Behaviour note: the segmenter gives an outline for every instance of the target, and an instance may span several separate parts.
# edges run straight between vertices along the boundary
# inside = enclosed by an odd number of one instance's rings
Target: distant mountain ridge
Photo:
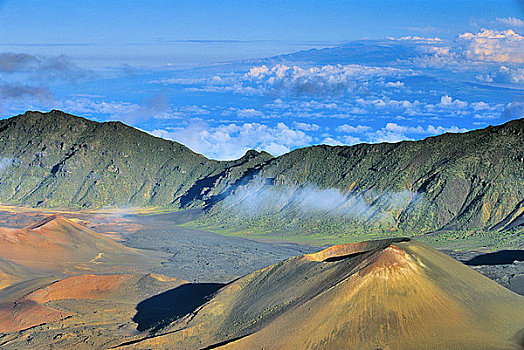
[[[143,206],[185,206],[199,204],[197,199],[208,193],[195,193],[199,180],[203,180],[202,186],[210,184],[215,191],[219,191],[230,182],[242,177],[248,171],[271,157],[268,153],[252,151],[239,160],[224,162],[210,160],[177,143],[152,136],[119,122],[99,123],[54,110],[48,113],[30,112],[0,121],[0,156],[4,165],[0,172],[0,201],[33,206],[60,207]]]
[[[406,141],[397,143],[363,144],[352,146],[314,146],[296,150],[267,162],[258,174],[258,178],[264,180],[265,186],[253,186],[254,190],[243,194],[243,202],[251,201],[272,186],[281,187],[315,185],[313,192],[317,197],[333,195],[321,189],[335,188],[355,202],[354,206],[366,206],[356,215],[345,215],[342,223],[327,218],[324,212],[308,213],[308,217],[317,216],[312,224],[306,227],[302,224],[300,230],[320,230],[327,225],[347,226],[347,220],[357,230],[382,231],[399,230],[410,232],[428,232],[440,229],[453,231],[486,230],[513,230],[522,231],[524,227],[524,118],[503,124],[465,133],[445,134],[418,141]],[[281,228],[291,228],[293,223],[287,224],[285,218],[294,213],[301,213],[300,206],[304,204],[292,196],[288,202],[251,217],[251,225],[256,226],[270,213]],[[217,220],[223,224],[235,226],[234,205]],[[241,218],[242,223],[246,226],[246,218]],[[332,227],[331,230],[341,230],[341,227]]]
[[[276,158],[265,152],[250,151],[242,158],[232,161],[214,161],[193,152],[181,144],[155,137],[118,122],[99,123],[57,111],[47,113],[31,112],[0,121],[0,202],[44,207],[158,206],[168,206],[177,208],[204,207],[209,208],[209,218],[206,222],[211,225],[271,227],[267,222],[268,216],[279,229],[287,229],[283,218],[296,217],[301,218],[295,196],[290,196],[283,204],[252,215],[247,219],[237,212],[236,203],[229,200],[246,189],[255,188],[242,197],[242,201],[250,203],[260,191],[303,188],[312,185],[320,190],[335,189],[349,198],[365,203],[365,217],[344,219],[343,225],[349,225],[359,230],[370,228],[386,231],[396,230],[428,232],[435,230],[522,230],[524,226],[524,119],[461,134],[446,134],[416,141],[348,146],[314,146],[296,150]],[[314,215],[315,225],[303,228],[307,231],[325,223],[326,217],[322,213]],[[376,219],[385,217],[382,213],[388,213],[386,220],[378,225]],[[396,197],[399,193],[403,196],[400,205]]]

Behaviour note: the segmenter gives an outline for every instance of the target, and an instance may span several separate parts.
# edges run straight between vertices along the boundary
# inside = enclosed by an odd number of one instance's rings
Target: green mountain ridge
[[[225,162],[210,160],[178,143],[155,137],[119,122],[99,123],[57,111],[47,113],[29,112],[0,122],[0,156],[9,163],[0,173],[0,201],[6,203],[51,207],[153,206],[185,206],[199,204],[197,198],[205,193],[194,193],[209,183],[215,191],[220,191],[230,182],[244,176],[245,172],[271,157],[268,153],[249,152],[241,159]]]
[[[350,210],[348,215],[336,219],[322,211],[304,211],[311,225],[300,224],[298,230],[314,231],[326,229],[340,232],[363,231],[380,231],[429,232],[437,230],[464,231],[479,230],[522,231],[524,224],[524,118],[498,126],[494,126],[461,134],[446,134],[415,141],[347,146],[314,146],[296,150],[267,162],[257,176],[267,184],[243,195],[244,202],[271,187],[288,188],[315,184],[314,195],[332,196],[326,189],[335,188],[358,204],[365,203],[366,207],[356,214]],[[231,227],[242,221],[243,226],[264,226],[265,217],[271,216],[275,229],[293,230],[294,222],[286,222],[286,218],[297,217],[300,222],[303,202],[291,196],[286,204],[264,210],[261,217],[253,216],[246,221],[246,217],[234,216],[236,204],[217,212],[217,222],[224,222]]]
[[[299,231],[304,234],[338,232],[346,234],[358,231],[386,233],[397,232],[470,231],[474,230],[522,232],[524,227],[524,119],[461,134],[446,134],[415,141],[347,146],[315,146],[299,149],[275,158],[265,152],[250,151],[242,158],[232,161],[209,160],[178,143],[158,138],[118,122],[99,123],[57,111],[47,113],[31,112],[0,121],[0,202],[31,206],[88,208],[108,206],[135,207],[155,206],[176,208],[205,207],[208,214],[197,224],[229,232],[252,231]],[[327,203],[334,198],[340,198],[334,203]],[[266,200],[275,197],[279,200]]]

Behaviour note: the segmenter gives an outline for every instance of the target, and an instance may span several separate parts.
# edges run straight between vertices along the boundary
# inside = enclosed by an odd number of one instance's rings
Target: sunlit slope
[[[164,335],[153,336],[128,347],[135,348],[162,348],[295,349],[516,349],[521,348],[524,325],[524,298],[507,290],[444,254],[415,241],[383,241],[335,246],[319,253],[293,258],[250,274],[224,287],[207,304],[163,330]]]
[[[38,223],[22,229],[6,228],[0,228],[0,284],[4,287],[32,276],[51,274],[74,274],[90,272],[136,271],[159,262],[158,257],[153,253],[145,253],[125,246],[87,228],[77,224],[58,215],[53,215]]]
[[[6,259],[0,258],[0,290],[11,285],[20,281],[32,278],[38,276],[38,271],[15,263]]]
[[[136,334],[136,324],[132,321],[137,303],[151,296],[176,287],[187,282],[157,274],[137,275],[124,274],[118,275],[97,275],[90,274],[71,277],[48,284],[12,301],[0,303],[0,347],[7,349],[27,349],[70,348],[81,349],[106,348],[113,344],[118,344]]]

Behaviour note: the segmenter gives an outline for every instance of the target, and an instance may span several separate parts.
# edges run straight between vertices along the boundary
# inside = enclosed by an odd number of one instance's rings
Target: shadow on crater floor
[[[144,300],[136,306],[137,312],[132,320],[137,324],[137,331],[143,331],[148,329],[157,330],[165,326],[180,317],[192,312],[209,300],[214,293],[225,285],[218,283],[187,283],[171,290],[165,292]]]
[[[524,261],[524,250],[501,250],[501,251],[479,255],[469,260],[464,262],[464,264],[476,266],[481,265],[494,265],[511,264],[515,261]]]

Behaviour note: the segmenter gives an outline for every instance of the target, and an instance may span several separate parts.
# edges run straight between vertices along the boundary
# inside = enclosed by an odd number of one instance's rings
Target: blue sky
[[[418,139],[447,132],[460,132],[523,117],[524,109],[524,2],[520,1],[223,1],[80,1],[0,1],[0,117],[4,118],[31,110],[59,109],[99,121],[120,120],[155,135],[176,140],[211,158],[230,159],[241,156],[247,149],[254,148],[278,155],[296,148],[320,143],[349,145],[362,142],[394,142]]]

